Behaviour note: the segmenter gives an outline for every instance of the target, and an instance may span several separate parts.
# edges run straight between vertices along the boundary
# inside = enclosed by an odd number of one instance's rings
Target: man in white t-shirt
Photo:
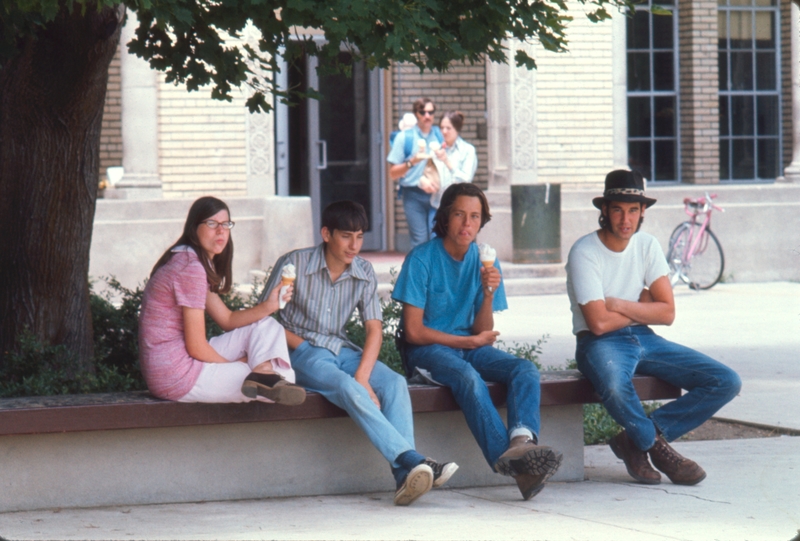
[[[703,354],[659,337],[650,329],[649,325],[671,325],[675,316],[673,292],[668,276],[669,268],[658,241],[651,235],[638,231],[647,209],[657,201],[645,196],[643,177],[636,172],[617,170],[606,175],[604,196],[593,199],[593,203],[600,211],[600,229],[579,239],[570,250],[567,266],[567,286],[573,317],[573,331],[577,338],[576,359],[578,368],[593,384],[609,413],[624,429],[610,441],[611,449],[625,464],[630,475],[643,484],[659,484],[662,477],[653,465],[676,484],[693,485],[703,480],[707,474],[697,463],[680,455],[668,444],[703,423],[738,394],[741,384],[739,376],[729,368]],[[632,384],[633,374],[651,375],[689,391],[681,397],[659,408],[647,416]]]

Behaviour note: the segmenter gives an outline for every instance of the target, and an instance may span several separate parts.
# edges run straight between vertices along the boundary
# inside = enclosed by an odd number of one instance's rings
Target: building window
[[[628,135],[628,154],[630,167],[641,172],[648,180],[661,181],[680,181],[679,154],[677,73],[677,7],[670,1],[653,2],[647,0],[636,5],[634,13],[626,20]]]
[[[781,156],[779,40],[779,7],[776,0],[719,0],[718,17],[719,55],[720,175],[721,181],[752,181],[775,180],[781,169]]]

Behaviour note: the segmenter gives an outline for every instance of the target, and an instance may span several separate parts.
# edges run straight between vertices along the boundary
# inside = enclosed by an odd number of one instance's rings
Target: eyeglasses
[[[236,222],[230,221],[222,222],[218,222],[214,220],[207,220],[201,223],[205,224],[209,229],[215,229],[220,226],[227,230],[231,230],[234,226]]]
[[[418,115],[419,114],[423,116],[434,116],[435,114],[435,110],[422,110],[424,111],[419,111]]]

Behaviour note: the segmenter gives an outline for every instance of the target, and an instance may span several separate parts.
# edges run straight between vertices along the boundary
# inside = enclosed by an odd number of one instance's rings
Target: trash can
[[[560,184],[549,184],[511,185],[512,207],[513,263],[561,263],[560,214]]]

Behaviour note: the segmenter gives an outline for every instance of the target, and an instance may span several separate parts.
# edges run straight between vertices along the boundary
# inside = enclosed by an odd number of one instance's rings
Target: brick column
[[[696,184],[710,184],[719,182],[719,120],[718,89],[718,43],[717,2],[713,0],[679,0],[678,7],[679,12],[680,88],[680,125],[681,133],[682,177],[684,182]]]
[[[791,59],[792,119],[792,134],[784,134],[784,137],[791,137],[793,142],[792,149],[792,163],[784,169],[784,180],[791,182],[800,182],[800,6],[794,0],[791,4],[791,50],[790,55]]]

